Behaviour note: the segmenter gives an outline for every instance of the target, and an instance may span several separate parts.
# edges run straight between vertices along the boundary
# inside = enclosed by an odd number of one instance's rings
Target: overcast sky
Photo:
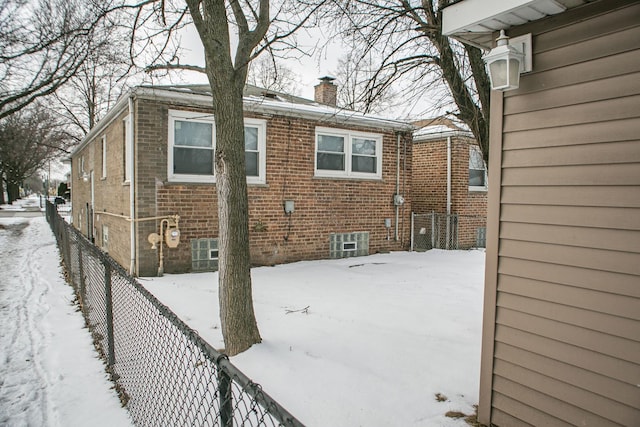
[[[337,61],[343,53],[341,42],[339,41],[322,50],[317,50],[313,56],[305,56],[298,59],[291,59],[279,61],[283,65],[295,72],[300,80],[299,91],[298,95],[306,98],[313,99],[314,95],[313,87],[319,83],[318,79],[323,76],[334,75],[337,68]],[[202,44],[195,28],[192,26],[182,34],[182,42],[185,55],[179,60],[183,64],[204,66],[204,56]],[[297,33],[298,41],[301,47],[311,52],[316,44],[324,44],[320,30],[316,32],[305,30]],[[189,79],[195,79],[189,83],[207,83],[206,75],[197,73],[188,73]]]

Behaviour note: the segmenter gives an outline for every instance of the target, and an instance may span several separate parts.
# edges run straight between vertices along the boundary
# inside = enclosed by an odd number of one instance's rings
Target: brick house
[[[410,230],[411,124],[369,116],[335,107],[335,84],[324,78],[316,88],[317,102],[249,86],[244,96],[246,159],[249,204],[250,248],[252,264],[270,265],[292,261],[365,255],[384,251],[408,249]],[[218,225],[213,161],[215,126],[208,86],[139,86],[124,95],[72,153],[73,224],[134,274],[142,276],[217,269]],[[180,234],[178,247],[169,247],[158,240],[177,228]]]
[[[413,123],[419,128],[413,133],[412,206],[414,214],[414,226],[413,243],[414,249],[429,249],[433,247],[452,249],[457,249],[484,246],[487,202],[487,178],[486,169],[481,152],[471,132],[459,127],[445,119],[439,118]]]

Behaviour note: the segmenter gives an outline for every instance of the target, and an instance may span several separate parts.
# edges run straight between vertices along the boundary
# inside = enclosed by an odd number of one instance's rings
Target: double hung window
[[[200,113],[169,110],[169,144],[168,175],[170,181],[203,182],[215,182],[215,169],[214,162],[216,130],[213,115],[206,113]],[[245,167],[248,183],[265,183],[266,124],[264,120],[250,119],[245,119]]]
[[[382,155],[382,136],[377,134],[366,134],[358,132],[326,128],[316,128],[316,149],[315,176],[346,177],[376,179],[381,179]]]
[[[244,125],[245,153],[245,169],[248,183],[253,184],[262,184],[266,183],[266,123],[264,120],[244,118]]]
[[[472,191],[486,191],[487,187],[487,179],[486,166],[481,152],[478,146],[472,145],[469,148],[469,189]]]

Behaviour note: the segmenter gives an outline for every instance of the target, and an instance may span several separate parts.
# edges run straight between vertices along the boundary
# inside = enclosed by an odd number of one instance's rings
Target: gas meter
[[[168,225],[165,231],[165,239],[166,243],[169,248],[175,248],[179,245],[180,241],[180,231],[177,227],[177,225]]]

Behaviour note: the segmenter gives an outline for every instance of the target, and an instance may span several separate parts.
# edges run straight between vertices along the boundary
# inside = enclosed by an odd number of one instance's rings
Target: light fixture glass
[[[521,66],[524,59],[524,54],[514,47],[509,45],[509,37],[506,36],[504,30],[501,30],[500,35],[497,40],[497,46],[485,55],[483,57],[487,67],[492,89],[495,90],[505,91],[519,88],[519,81]]]

